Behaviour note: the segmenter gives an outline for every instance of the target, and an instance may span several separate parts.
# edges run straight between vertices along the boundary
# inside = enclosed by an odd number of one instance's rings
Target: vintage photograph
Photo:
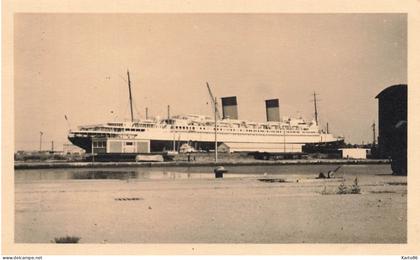
[[[407,14],[399,13],[171,13],[15,13],[13,22],[14,80],[14,243],[147,244],[173,243],[262,244],[342,243],[407,244]]]

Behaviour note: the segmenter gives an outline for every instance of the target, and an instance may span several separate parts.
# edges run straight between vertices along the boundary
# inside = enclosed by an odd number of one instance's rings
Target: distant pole
[[[286,152],[286,130],[287,129],[283,128],[283,148],[285,154]]]
[[[51,141],[51,151],[54,152],[54,141]]]
[[[42,139],[43,133],[44,132],[40,131],[40,142],[39,149],[40,153],[42,150]]]
[[[314,103],[315,115],[315,119],[317,126],[318,124],[318,116],[317,107],[316,92],[313,93],[314,99]]]
[[[167,108],[167,119],[170,119],[170,105],[168,105]]]
[[[173,140],[173,151],[176,151],[176,144],[175,137],[175,133],[174,131]]]
[[[326,131],[328,135],[329,133],[329,126],[328,121],[326,125]]]
[[[376,144],[376,125],[374,121],[372,125],[373,135],[373,142],[372,143],[374,147]]]
[[[147,120],[148,118],[148,109],[146,106],[145,111],[145,116]]]
[[[214,101],[215,106],[214,113],[214,120],[215,124],[214,122],[215,128],[214,127],[215,134],[215,160],[216,164],[218,160],[217,141],[217,99],[215,96]]]

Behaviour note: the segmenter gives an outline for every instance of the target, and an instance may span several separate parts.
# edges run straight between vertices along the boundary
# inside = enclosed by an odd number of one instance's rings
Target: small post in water
[[[223,174],[227,172],[227,171],[223,166],[219,166],[214,169],[215,177],[216,178],[223,178]]]
[[[42,149],[42,139],[43,133],[44,132],[40,131],[40,139],[39,150],[41,153]]]

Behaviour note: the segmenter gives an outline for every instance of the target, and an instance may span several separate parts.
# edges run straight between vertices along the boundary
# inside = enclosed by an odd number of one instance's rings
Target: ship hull
[[[159,152],[171,150],[179,150],[182,144],[188,143],[191,146],[198,151],[207,151],[214,150],[215,145],[214,141],[202,141],[180,140],[172,141],[174,140],[155,140],[151,139],[150,142],[150,152]],[[337,141],[326,142],[310,143],[304,143],[294,142],[293,144],[302,145],[303,151],[305,153],[331,153],[336,152],[338,148],[343,147],[341,146],[345,143],[341,140]],[[83,149],[88,153],[92,153],[92,138],[89,136],[77,136],[75,137],[70,137],[68,138],[71,143]],[[249,141],[246,143],[252,143],[257,144],[261,142],[253,142]],[[283,146],[282,142],[278,142],[279,146]],[[220,144],[224,142],[222,141],[217,143]],[[288,142],[287,144],[291,144],[293,143]]]
[[[69,140],[74,144],[82,148],[88,153],[92,153],[92,140],[119,140],[126,143],[121,151],[134,150],[130,147],[126,147],[131,140],[137,140],[141,142],[148,142],[148,147],[147,152],[160,152],[172,150],[179,150],[182,145],[187,143],[197,151],[205,151],[214,150],[215,129],[210,121],[203,121],[197,122],[180,119],[173,124],[167,124],[164,122],[120,123],[113,123],[81,127],[79,131],[74,131],[69,134]],[[307,144],[327,144],[328,148],[336,147],[335,143],[341,140],[332,135],[318,131],[317,126],[305,124],[300,126],[298,121],[293,125],[279,126],[247,124],[239,124],[235,121],[222,120],[218,125],[217,132],[217,138],[218,144],[224,143],[226,150],[233,146],[232,151],[249,151],[250,152],[263,150],[289,152],[302,152],[302,147]],[[109,146],[105,147],[101,143],[100,147],[96,147],[94,151],[99,152],[98,148],[101,150],[101,153],[115,150]],[[308,148],[308,152],[312,149]],[[317,150],[316,147],[312,150]]]
[[[200,141],[192,142],[180,140],[175,142],[175,147],[173,140],[150,140],[150,152],[159,152],[171,150],[178,150],[181,145],[185,143],[188,143],[197,150],[201,150],[205,151],[214,150],[214,146],[215,146],[214,142],[206,142]],[[92,153],[92,137],[84,137],[70,137],[68,138],[71,143],[85,150],[86,153]]]
[[[85,136],[69,136],[68,139],[71,143],[85,150],[86,153],[91,153],[92,151],[92,141],[91,137]]]
[[[308,154],[315,153],[332,154],[337,153],[339,148],[343,148],[345,145],[344,140],[338,140],[336,141],[328,142],[310,143],[306,144],[302,147],[302,151]]]

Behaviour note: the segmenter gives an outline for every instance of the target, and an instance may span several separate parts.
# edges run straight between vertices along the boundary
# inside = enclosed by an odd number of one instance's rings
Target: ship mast
[[[206,84],[214,109],[214,124],[215,148],[215,162],[217,163],[218,159],[218,155],[217,146],[218,148],[217,141],[217,120],[220,119],[220,115],[217,106],[217,98],[213,96],[209,85],[207,81]]]
[[[130,75],[128,69],[127,72],[128,81],[129,95],[130,106],[131,116],[131,122],[133,122],[134,121],[133,116],[132,98],[131,87]]]

